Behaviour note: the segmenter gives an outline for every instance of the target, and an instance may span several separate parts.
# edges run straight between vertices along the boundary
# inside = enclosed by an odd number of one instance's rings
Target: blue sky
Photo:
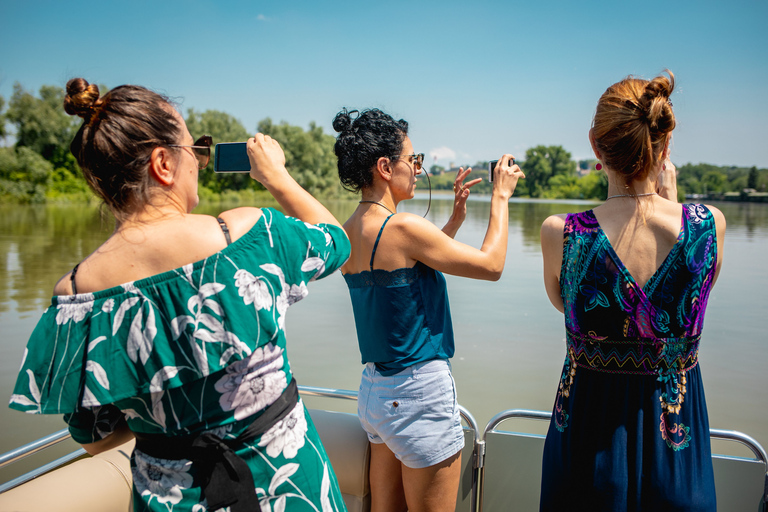
[[[34,93],[43,85],[61,85],[76,75],[111,87],[127,83],[140,84],[177,98],[187,108],[220,110],[237,117],[250,132],[265,117],[306,128],[312,120],[332,134],[331,121],[339,109],[377,107],[408,121],[414,147],[442,165],[493,159],[508,151],[523,159],[526,149],[538,145],[562,145],[576,159],[592,158],[587,135],[596,102],[607,86],[630,74],[650,78],[669,67],[679,83],[672,98],[678,121],[672,152],[673,162],[768,167],[768,4],[765,0],[637,2],[509,1],[377,1],[154,1],[79,3],[26,0],[0,0],[0,95],[9,100],[15,81]]]

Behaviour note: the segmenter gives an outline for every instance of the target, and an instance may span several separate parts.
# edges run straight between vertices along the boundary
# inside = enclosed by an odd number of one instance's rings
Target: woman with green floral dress
[[[63,414],[74,439],[95,454],[137,437],[132,460],[134,510],[191,511],[302,510],[323,512],[345,510],[335,475],[314,426],[298,394],[286,352],[284,321],[287,307],[308,295],[307,283],[333,273],[348,258],[350,245],[336,219],[288,175],[283,154],[278,142],[259,133],[247,142],[252,177],[267,187],[290,217],[273,209],[239,208],[223,212],[218,218],[190,213],[197,204],[197,174],[209,161],[211,138],[193,141],[183,120],[167,99],[139,86],[121,86],[100,97],[98,88],[79,78],[68,82],[64,110],[85,119],[71,147],[91,187],[101,196],[118,221],[111,237],[56,285],[51,303],[30,338],[10,406],[29,413]]]

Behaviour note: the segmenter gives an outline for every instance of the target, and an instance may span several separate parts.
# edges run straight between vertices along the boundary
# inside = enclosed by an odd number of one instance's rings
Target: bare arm
[[[508,201],[514,191],[518,180],[525,176],[517,165],[509,166],[512,155],[505,155],[501,158],[505,164],[497,166],[491,202],[491,208],[488,228],[482,246],[478,249],[456,241],[427,221],[414,215],[405,216],[399,226],[400,246],[404,248],[408,257],[422,262],[437,270],[459,276],[490,280],[498,280],[503,270],[506,256],[508,233]]]
[[[83,444],[81,445],[85,451],[91,455],[95,455],[119,446],[129,441],[135,437],[132,432],[124,422],[112,433],[106,437],[96,442]]]
[[[261,183],[270,192],[289,215],[311,224],[326,223],[341,227],[340,223],[321,203],[305,190],[290,176],[285,167],[285,156],[280,144],[269,136],[259,133],[247,141],[247,148],[251,166],[250,176]]]
[[[559,282],[560,278],[560,272],[562,265],[565,215],[554,215],[547,218],[542,225],[540,238],[542,250],[544,281],[547,294],[554,307],[560,312],[564,312],[564,307],[561,295],[561,290]]]

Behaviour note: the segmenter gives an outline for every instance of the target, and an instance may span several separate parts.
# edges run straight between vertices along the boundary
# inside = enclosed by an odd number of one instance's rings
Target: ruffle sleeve
[[[72,414],[83,408],[98,407],[132,397],[146,396],[204,379],[251,355],[256,349],[269,343],[284,345],[284,317],[287,307],[308,295],[307,282],[329,275],[345,262],[349,255],[350,244],[343,230],[335,225],[311,225],[265,207],[262,217],[250,231],[217,254],[189,265],[138,281],[94,293],[55,297],[32,333],[10,403],[11,408],[31,413]]]

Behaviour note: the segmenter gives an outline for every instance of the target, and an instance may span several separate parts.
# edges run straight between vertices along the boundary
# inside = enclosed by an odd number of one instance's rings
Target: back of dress
[[[698,349],[707,301],[714,280],[717,260],[714,217],[705,206],[684,204],[678,240],[662,264],[644,286],[640,287],[617,255],[591,210],[569,215],[565,223],[563,260],[560,282],[564,308],[568,350],[545,447],[542,489],[542,511],[581,503],[595,510],[715,510],[715,499],[707,414],[698,360]]]

